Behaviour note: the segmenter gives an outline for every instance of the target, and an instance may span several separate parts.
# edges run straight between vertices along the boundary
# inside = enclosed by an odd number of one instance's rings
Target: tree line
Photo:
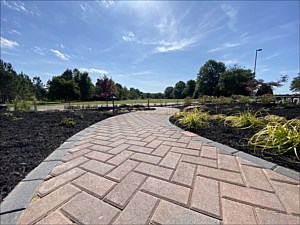
[[[95,100],[107,100],[114,96],[117,100],[138,99],[160,99],[164,98],[169,99],[181,99],[186,97],[197,98],[204,95],[213,96],[222,96],[243,95],[247,96],[252,95],[256,95],[273,94],[273,88],[282,86],[283,83],[287,81],[287,75],[283,76],[277,81],[265,82],[264,80],[255,78],[255,74],[249,69],[242,68],[236,65],[226,68],[224,63],[213,60],[208,60],[200,69],[195,80],[191,79],[186,82],[182,81],[178,81],[174,87],[170,86],[165,89],[164,93],[145,93],[136,88],[123,86],[105,75],[97,80],[96,85],[93,84],[88,72],[82,72],[77,69],[66,69],[61,75],[52,77],[45,85],[38,75],[31,80],[28,75],[22,72],[18,74],[13,68],[11,64],[7,63],[0,59],[0,102],[10,102],[28,100],[46,100],[78,101]],[[296,92],[300,92],[300,74],[291,81],[290,91]]]
[[[166,88],[164,92],[165,98],[173,99],[189,97],[194,98],[205,95],[210,96],[223,96],[228,97],[234,95],[241,95],[248,96],[253,95],[260,96],[265,94],[269,94],[273,95],[273,88],[282,86],[283,83],[287,81],[287,75],[281,76],[278,81],[265,82],[263,79],[256,79],[254,73],[249,69],[242,68],[236,65],[227,68],[223,62],[218,62],[214,60],[208,60],[200,69],[195,80],[188,80],[186,83],[182,81],[177,82],[174,87],[170,86]],[[299,83],[300,75],[298,77],[294,78],[291,84],[290,90],[295,91],[300,91]],[[298,83],[298,89],[296,88]]]
[[[93,84],[88,72],[82,72],[77,69],[66,69],[60,76],[53,76],[45,85],[38,75],[31,80],[28,75],[27,75],[22,72],[18,74],[13,68],[11,64],[0,60],[0,102],[11,102],[29,100],[42,100],[46,101],[50,100],[54,101],[58,100],[65,101],[76,101],[99,100],[109,100],[113,95],[116,99],[121,100],[146,98],[159,99],[164,98],[163,93],[145,93],[133,87],[127,88],[127,87],[115,82],[110,78],[104,75],[104,76],[98,79],[95,85]]]

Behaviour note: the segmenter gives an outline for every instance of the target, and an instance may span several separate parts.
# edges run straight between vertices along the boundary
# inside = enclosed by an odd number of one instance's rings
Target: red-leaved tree
[[[112,79],[107,77],[105,74],[102,78],[98,79],[97,78],[96,87],[95,96],[98,98],[108,100],[108,98],[112,97],[115,91],[115,87],[114,83]]]

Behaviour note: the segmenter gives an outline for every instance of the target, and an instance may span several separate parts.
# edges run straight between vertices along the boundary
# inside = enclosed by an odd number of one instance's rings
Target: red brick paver
[[[152,111],[136,112],[113,117],[92,126],[74,145],[51,172],[47,179],[39,188],[38,192],[20,218],[17,224],[225,224],[300,224],[300,185],[299,181],[292,179],[243,159],[226,153],[219,147],[217,148],[199,140],[196,134],[183,131],[169,124],[168,118],[177,111],[173,109],[162,108]]]

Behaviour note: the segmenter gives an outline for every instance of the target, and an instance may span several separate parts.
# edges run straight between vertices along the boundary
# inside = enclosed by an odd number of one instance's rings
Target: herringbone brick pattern
[[[160,109],[152,112],[137,112],[114,117],[92,126],[89,130],[62,159],[61,163],[55,167],[39,189],[38,194],[32,201],[19,220],[18,224],[175,224],[299,224],[300,218],[300,191],[299,182],[270,170],[257,167],[253,164],[234,156],[222,153],[216,148],[203,143],[192,133],[183,131],[168,123],[169,116],[174,113],[175,109]]]

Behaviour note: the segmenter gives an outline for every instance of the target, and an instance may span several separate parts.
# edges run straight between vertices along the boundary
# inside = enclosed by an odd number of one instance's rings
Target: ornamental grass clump
[[[178,118],[178,123],[183,126],[189,129],[194,129],[198,127],[207,126],[208,124],[208,120],[210,119],[210,115],[208,113],[201,110],[196,109],[192,109],[194,110],[184,112],[180,112],[176,114],[176,118]]]
[[[230,116],[227,116],[224,122],[227,125],[238,128],[245,129],[255,127],[260,127],[264,126],[264,122],[259,118],[258,119],[258,114],[261,112],[252,113],[251,111],[247,111],[247,112],[238,113],[238,114]]]
[[[262,151],[266,151],[272,154],[278,155],[282,155],[287,153],[293,151],[298,160],[300,160],[297,152],[300,148],[300,119],[294,119],[283,122],[277,121],[269,122],[264,128],[252,136],[249,140],[249,144],[255,147],[255,151],[257,149]]]

